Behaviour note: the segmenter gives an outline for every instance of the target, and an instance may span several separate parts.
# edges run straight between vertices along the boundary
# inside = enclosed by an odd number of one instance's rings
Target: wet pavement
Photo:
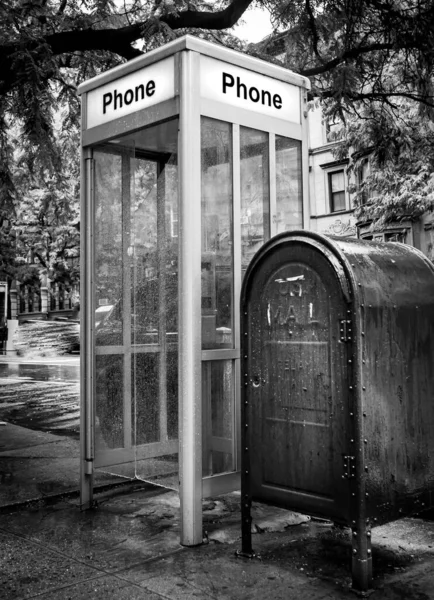
[[[78,491],[79,481],[79,422],[80,412],[79,389],[79,357],[38,358],[32,361],[9,357],[0,357],[0,507],[66,493],[70,494]],[[118,483],[119,477],[106,473],[97,473],[97,480],[100,485]]]
[[[60,500],[54,505],[2,512],[0,528],[0,600],[37,599],[46,600],[80,599],[127,600],[247,599],[252,600],[336,600],[355,597],[351,589],[351,554],[350,531],[334,527],[332,523],[312,520],[305,516],[273,507],[255,504],[253,514],[253,544],[258,557],[253,559],[237,558],[236,551],[240,549],[240,494],[231,494],[204,501],[204,544],[193,548],[180,547],[179,499],[177,493],[149,487],[124,494],[100,494],[95,509],[81,513],[76,500]],[[405,519],[373,530],[374,573],[373,598],[388,600],[429,600],[434,598],[434,524],[417,519]]]
[[[78,423],[78,362],[77,358],[39,364],[0,361],[0,459],[0,600],[65,600],[92,599],[111,600],[182,600],[193,599],[312,600],[352,598],[350,530],[334,527],[332,523],[257,503],[253,511],[253,545],[258,557],[250,560],[236,557],[235,552],[241,548],[239,493],[204,500],[204,544],[194,548],[180,547],[179,497],[177,493],[143,483],[119,485],[119,478],[107,473],[97,473],[97,506],[89,511],[80,511],[78,495],[79,443],[75,428]],[[374,570],[373,598],[388,600],[434,600],[434,522],[420,519],[403,519],[372,530]]]
[[[55,361],[45,362],[9,360],[4,359],[0,361],[0,420],[5,422],[35,430],[72,436],[78,438],[79,434],[79,358],[58,359]]]
[[[71,381],[78,382],[80,377],[79,362],[77,358],[65,360],[56,364],[39,363],[34,361],[30,362],[20,362],[16,361],[0,363],[0,379],[15,379],[41,381],[62,381],[67,382]]]

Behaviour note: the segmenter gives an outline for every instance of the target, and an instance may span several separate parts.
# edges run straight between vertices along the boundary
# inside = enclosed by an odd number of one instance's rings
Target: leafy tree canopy
[[[407,98],[403,98],[392,106],[373,102],[369,105],[360,107],[356,116],[349,116],[336,133],[340,140],[336,153],[338,158],[350,157],[348,169],[353,183],[349,190],[354,194],[356,208],[355,215],[363,222],[371,221],[373,228],[380,229],[389,222],[403,219],[416,219],[426,212],[434,210],[434,123],[429,117],[420,114],[420,108],[417,103]],[[361,179],[363,164],[369,164],[365,178]]]
[[[4,130],[13,118],[20,121],[24,138],[33,147],[38,144],[41,159],[52,160],[54,153],[52,134],[53,112],[60,103],[69,107],[67,118],[76,119],[78,112],[76,89],[78,83],[120,62],[130,59],[186,32],[210,36],[227,45],[243,49],[243,44],[227,33],[255,0],[148,0],[0,0],[0,130]],[[345,110],[348,104],[362,100],[388,101],[401,96],[412,98],[430,108],[434,107],[432,80],[434,60],[434,0],[279,0],[256,0],[256,4],[269,9],[276,30],[290,30],[290,36],[284,35],[286,51],[285,63],[290,68],[311,78],[315,95],[334,99],[339,110]],[[249,51],[268,57],[272,46],[277,44],[271,41]]]
[[[186,32],[185,27],[211,25],[218,19],[222,28],[234,24],[250,2],[237,2],[227,6],[215,4],[210,12],[204,4],[165,1],[124,3],[116,0],[0,0],[0,269],[4,275],[30,282],[42,274],[55,281],[73,283],[78,279],[78,266],[74,260],[79,250],[78,214],[79,210],[79,122],[80,108],[76,88],[79,83],[122,62],[160,45]],[[220,42],[239,47],[239,42],[222,32],[218,37],[211,33]],[[29,257],[38,265],[37,270],[29,266]]]
[[[62,158],[58,162],[56,170],[40,161],[36,154],[32,158],[27,155],[27,145],[23,146],[19,128],[13,127],[9,133],[8,140],[13,156],[10,167],[13,184],[13,211],[3,217],[0,254],[0,269],[7,277],[16,278],[22,283],[31,283],[46,277],[53,282],[71,285],[79,281],[79,161],[77,160],[78,130],[73,127],[66,129],[60,128],[61,117],[59,113],[53,132],[53,139]],[[37,264],[36,270],[32,264]]]
[[[80,82],[185,33],[193,33],[285,65],[311,79],[314,95],[326,101],[326,112],[330,117],[338,114],[344,123],[353,123],[351,115],[363,113],[366,130],[357,139],[357,127],[348,131],[348,140],[363,140],[369,145],[377,145],[376,130],[379,135],[385,122],[390,126],[389,139],[416,142],[431,136],[429,122],[434,105],[433,80],[434,50],[434,0],[256,0],[256,4],[269,10],[276,32],[291,32],[272,36],[261,45],[247,46],[231,34],[231,29],[255,0],[107,0],[0,0],[0,224],[10,226],[10,232],[37,231],[23,227],[21,203],[23,199],[34,209],[32,219],[51,219],[61,207],[78,206],[77,190],[64,179],[77,168],[65,166],[64,147],[66,134],[72,139],[78,131],[79,105],[76,88]],[[409,105],[411,118],[405,125],[397,118]],[[431,165],[424,161],[425,180],[430,181]],[[71,166],[77,159],[72,152],[69,160]],[[422,170],[413,169],[415,176],[422,177]],[[68,224],[73,223],[73,209]],[[422,121],[424,127],[415,133]]]
[[[409,97],[430,107],[434,107],[432,82],[434,59],[434,0],[305,0],[296,2],[269,3],[275,22],[291,29],[290,41],[287,45],[287,65],[311,78],[315,96],[339,100],[348,105],[355,101],[366,100],[388,101],[401,96]]]

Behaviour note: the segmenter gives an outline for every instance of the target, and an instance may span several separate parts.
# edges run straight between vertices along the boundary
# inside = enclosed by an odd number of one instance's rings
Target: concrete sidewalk
[[[36,599],[43,600],[136,600],[236,599],[263,600],[310,600],[351,598],[350,583],[351,546],[348,531],[335,528],[330,522],[312,520],[302,515],[258,504],[254,511],[254,548],[261,558],[251,559],[236,558],[235,553],[240,547],[239,494],[232,494],[204,501],[204,519],[205,543],[193,549],[179,546],[179,502],[177,493],[148,486],[135,492],[99,495],[97,508],[81,513],[77,500],[60,500],[50,506],[21,508],[9,511],[3,507],[0,520],[0,600]],[[405,519],[373,530],[374,582],[374,598],[392,600],[428,600],[434,598],[434,524],[417,519]]]
[[[79,440],[70,437],[52,434],[48,432],[36,431],[9,423],[0,426],[0,507],[19,505],[29,502],[57,497],[62,495],[73,496],[78,496],[79,476],[79,459],[80,455]],[[98,471],[95,475],[95,486],[117,485],[124,479],[112,474]]]

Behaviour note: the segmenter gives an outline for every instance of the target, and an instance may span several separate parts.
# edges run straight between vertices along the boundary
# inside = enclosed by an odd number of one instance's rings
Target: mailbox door
[[[341,339],[340,328],[348,310],[336,273],[326,257],[314,248],[300,243],[291,245],[290,249],[278,249],[267,255],[252,276],[250,297],[247,302],[247,355],[249,451],[252,497],[302,511],[346,522],[348,515],[348,483],[345,472],[348,424],[347,343]]]

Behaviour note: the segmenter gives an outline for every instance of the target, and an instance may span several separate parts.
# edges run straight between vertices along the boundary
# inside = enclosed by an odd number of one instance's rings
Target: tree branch
[[[67,0],[61,0],[61,1],[60,5],[56,14],[58,15],[62,15],[63,14],[67,4]]]
[[[312,8],[310,4],[310,0],[306,0],[305,3],[306,7],[306,11],[308,15],[309,25],[312,33],[313,41],[313,50],[315,55],[322,64],[324,62],[321,57],[318,49],[319,39],[318,32],[316,27],[316,23]]]
[[[160,19],[173,29],[188,28],[194,28],[213,29],[220,30],[229,28],[236,24],[240,18],[254,0],[233,0],[225,9],[217,12],[203,11],[191,11],[189,10],[179,13],[179,16],[171,16],[163,17]]]
[[[142,37],[145,23],[141,22],[130,25],[117,29],[91,29],[59,32],[48,36],[44,40],[54,55],[85,50],[105,50],[115,52],[128,60],[144,53],[130,45]],[[186,28],[196,28],[221,30],[232,27],[239,19],[254,0],[234,0],[224,10],[216,12],[204,11],[183,11],[176,16],[172,15],[163,16],[160,20],[174,30]]]
[[[36,251],[33,250],[33,253],[36,258],[38,258],[39,262],[41,263],[44,268],[47,268],[47,263],[40,253]]]
[[[376,43],[368,45],[352,48],[344,52],[339,56],[332,60],[321,65],[300,71],[300,74],[309,77],[325,73],[330,71],[347,60],[356,58],[361,55],[376,51],[389,50],[397,49],[395,45],[391,43]]]
[[[112,28],[97,29],[91,28],[79,30],[61,31],[43,37],[31,43],[21,44],[0,45],[0,61],[2,68],[0,75],[0,92],[4,94],[18,82],[12,73],[16,67],[16,55],[26,53],[41,52],[48,47],[53,56],[71,53],[77,51],[92,51],[99,50],[112,52],[128,60],[144,54],[139,50],[131,45],[143,37],[147,24],[152,23],[152,19],[147,21],[130,25],[116,29]],[[174,30],[188,28],[199,28],[211,30],[220,30],[232,27],[254,0],[233,0],[224,10],[216,12],[187,10],[175,15],[162,16],[159,20]],[[63,10],[67,0],[62,0],[58,10]],[[155,20],[156,27],[158,22]]]
[[[432,97],[424,96],[403,91],[399,92],[389,92],[386,91],[382,92],[375,92],[357,93],[346,92],[345,96],[353,101],[364,100],[381,100],[393,106],[391,103],[390,98],[406,98],[425,105],[434,108],[434,98]],[[320,94],[322,98],[330,98],[336,95],[332,90],[327,90]]]

